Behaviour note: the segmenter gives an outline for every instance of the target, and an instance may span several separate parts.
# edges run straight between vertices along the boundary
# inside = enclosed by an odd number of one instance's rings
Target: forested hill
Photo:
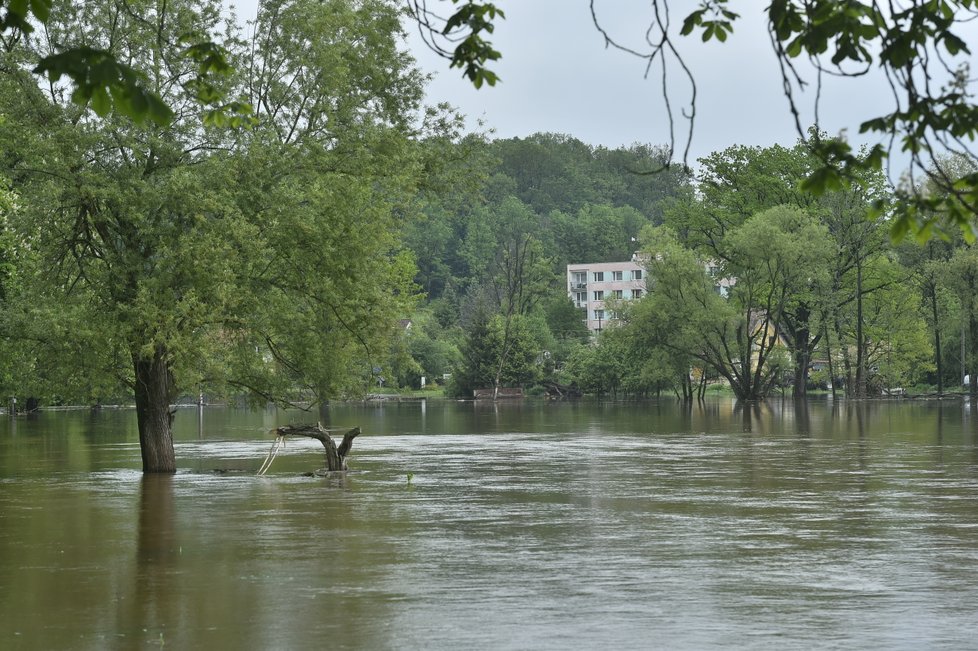
[[[557,273],[570,262],[626,260],[635,249],[635,240],[644,224],[660,224],[667,201],[687,191],[690,178],[680,170],[662,168],[666,153],[659,147],[638,144],[625,148],[610,149],[589,145],[570,136],[555,134],[536,134],[526,138],[500,139],[485,144],[482,169],[485,179],[476,192],[463,196],[437,197],[427,200],[422,218],[407,227],[406,244],[415,253],[419,269],[417,280],[430,300],[449,292],[452,296],[467,293],[484,281],[494,260],[504,254],[517,235],[531,238],[539,246],[535,253]]]
[[[570,136],[557,134],[536,134],[524,139],[499,139],[490,144],[489,150],[499,161],[495,171],[500,181],[510,182],[509,191],[539,214],[547,214],[554,210],[574,214],[586,205],[629,206],[655,222],[661,218],[661,201],[674,195],[681,176],[662,169],[666,154],[664,149],[646,144],[635,144],[627,148],[610,149],[588,145]]]

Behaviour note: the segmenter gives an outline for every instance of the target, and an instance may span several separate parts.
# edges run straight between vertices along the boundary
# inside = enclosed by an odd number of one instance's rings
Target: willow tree
[[[721,297],[706,272],[704,263],[690,250],[685,248],[668,227],[646,230],[643,235],[648,262],[650,292],[632,315],[632,334],[640,336],[643,329],[647,331],[645,347],[662,348],[693,357],[703,367],[726,379],[739,399],[752,400],[764,398],[788,370],[788,347],[784,344],[782,323],[796,296],[806,291],[813,274],[820,273],[831,247],[827,231],[814,217],[795,208],[780,206],[757,213],[725,235],[727,256],[724,270],[737,280],[727,299]]]
[[[411,295],[412,264],[399,252],[395,214],[424,170],[412,141],[422,79],[399,49],[398,8],[383,0],[335,1],[294,0],[262,2],[250,44],[237,39],[233,27],[223,22],[221,1],[176,0],[166,3],[62,3],[51,14],[44,31],[6,51],[0,91],[3,170],[23,200],[17,226],[23,245],[38,254],[37,295],[67,305],[74,324],[63,335],[91,348],[134,392],[144,472],[174,472],[171,402],[181,393],[202,386],[219,390],[244,389],[257,396],[276,400],[321,399],[357,388],[383,360],[384,340]],[[71,102],[70,90],[59,84],[39,85],[23,63],[65,46],[99,48],[128,63],[175,112],[167,124],[139,123],[99,105],[102,117]],[[249,131],[219,129],[203,124],[192,81],[198,70],[175,46],[184,34],[214,34],[222,31],[236,65],[221,90],[250,98],[255,126]],[[22,300],[22,309],[41,318],[58,316]]]

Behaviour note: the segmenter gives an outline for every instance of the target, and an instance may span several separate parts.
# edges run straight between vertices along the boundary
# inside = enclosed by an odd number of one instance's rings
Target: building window
[[[594,310],[594,319],[600,322],[605,319],[605,311],[603,310]]]
[[[572,283],[575,288],[583,288],[586,284],[587,272],[572,272]]]
[[[576,307],[582,307],[586,305],[586,292],[576,292],[575,297]]]
[[[621,271],[613,271],[612,274],[612,280],[615,281],[622,281],[623,279],[623,272]]]
[[[711,277],[716,277],[719,273],[719,268],[718,266],[710,265],[708,268],[708,275]]]
[[[617,289],[619,290],[612,290],[613,297],[617,299],[622,299],[623,297],[623,290]]]
[[[598,282],[603,282],[604,280],[604,272],[593,272],[593,281]]]
[[[643,271],[641,270],[633,270],[632,273],[632,279],[635,280],[641,280],[643,276]]]
[[[598,301],[603,300],[604,296],[604,292],[603,290],[593,291],[593,300]]]
[[[631,291],[631,295],[632,299],[637,299],[641,298],[642,294],[642,290],[640,289],[634,289],[632,290]]]

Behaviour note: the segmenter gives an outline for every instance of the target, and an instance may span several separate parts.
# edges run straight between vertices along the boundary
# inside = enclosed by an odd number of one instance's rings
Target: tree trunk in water
[[[823,325],[824,330],[825,346],[828,368],[829,384],[831,388],[831,394],[834,400],[837,396],[837,391],[834,367],[832,359],[831,346],[827,324]]]
[[[320,424],[315,425],[293,425],[277,428],[271,431],[277,436],[301,436],[314,438],[322,443],[325,449],[325,468],[329,471],[342,471],[347,470],[345,459],[352,447],[353,441],[361,432],[359,427],[348,430],[344,435],[338,447],[327,430]]]
[[[144,473],[174,473],[176,469],[172,433],[173,413],[170,408],[174,387],[172,372],[170,368],[165,347],[157,344],[151,357],[145,357],[136,352],[132,353],[135,375],[135,396],[137,420]]]
[[[804,398],[807,393],[807,384],[809,360],[809,353],[807,347],[807,341],[808,337],[806,333],[805,338],[804,348],[798,347],[795,353],[795,360],[793,396],[797,398]]]
[[[929,289],[934,327],[935,351],[935,358],[937,374],[937,391],[938,395],[943,395],[943,375],[942,352],[942,346],[939,323],[939,313],[936,289],[932,283]]]
[[[811,337],[810,323],[811,317],[811,310],[804,304],[797,309],[797,321],[793,337],[794,359],[795,366],[794,371],[794,384],[792,393],[795,398],[802,398],[806,396],[807,392],[808,369],[811,356],[812,345],[810,341]]]

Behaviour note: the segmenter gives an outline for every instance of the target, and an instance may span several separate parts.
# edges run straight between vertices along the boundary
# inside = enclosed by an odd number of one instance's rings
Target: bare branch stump
[[[291,425],[274,429],[271,433],[276,436],[302,436],[317,439],[322,443],[325,449],[326,471],[341,471],[347,469],[345,458],[352,447],[353,439],[361,433],[360,427],[356,427],[347,431],[343,436],[341,443],[338,447],[327,430],[317,423],[316,425]]]

